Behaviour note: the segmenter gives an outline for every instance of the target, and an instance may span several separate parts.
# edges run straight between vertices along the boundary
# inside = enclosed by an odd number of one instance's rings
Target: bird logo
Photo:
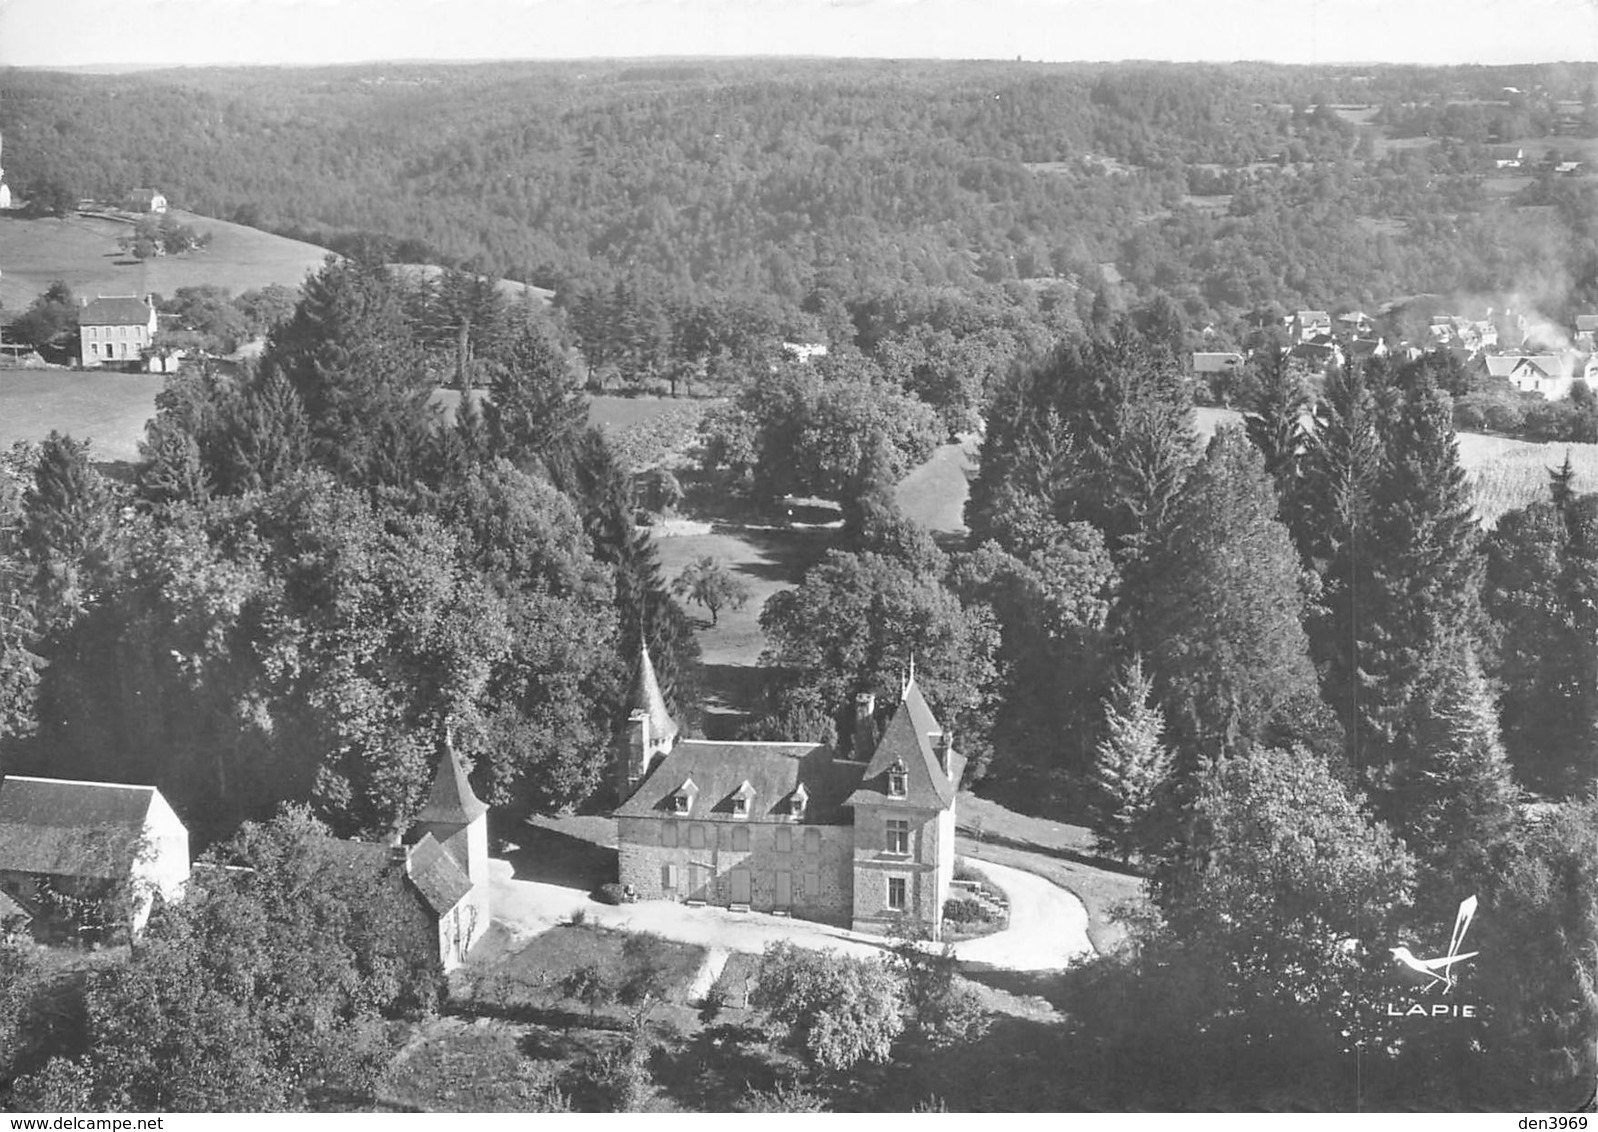
[[[1460,903],[1447,954],[1432,959],[1419,959],[1405,946],[1389,948],[1393,958],[1409,970],[1430,980],[1427,985],[1429,990],[1441,984],[1445,994],[1452,990],[1456,982],[1455,965],[1478,955],[1477,951],[1461,953],[1460,949],[1478,906],[1477,896],[1472,895]]]

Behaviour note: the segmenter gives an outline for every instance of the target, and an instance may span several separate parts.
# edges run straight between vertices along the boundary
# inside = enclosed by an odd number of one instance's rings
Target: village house
[[[1574,320],[1574,328],[1575,344],[1578,348],[1589,352],[1598,351],[1598,314],[1578,314]]]
[[[785,355],[801,363],[827,356],[828,348],[825,343],[813,342],[793,342],[785,341],[780,345]]]
[[[157,899],[179,900],[190,873],[188,830],[154,786],[47,779],[11,775],[0,780],[0,925],[31,919],[36,928],[126,927],[135,935],[143,930]]]
[[[149,296],[101,296],[84,302],[78,316],[82,365],[91,368],[103,365],[142,362],[145,350],[151,345],[158,328],[157,312]]]
[[[1309,343],[1322,336],[1330,337],[1332,330],[1332,320],[1330,314],[1323,310],[1300,310],[1295,313],[1290,324],[1290,330],[1294,341],[1300,344]]]
[[[129,193],[124,200],[124,207],[127,211],[143,213],[165,213],[168,208],[168,201],[161,192],[150,188],[136,188]]]
[[[620,882],[640,898],[682,901],[795,916],[885,935],[917,930],[938,939],[953,870],[956,792],[963,765],[948,731],[937,721],[912,675],[882,726],[872,694],[857,697],[852,730],[837,750],[815,743],[686,740],[667,710],[646,648],[641,657],[626,735],[619,744],[618,785],[623,801],[616,811]]]
[[[334,841],[332,850],[342,866],[365,876],[373,887],[392,890],[399,900],[408,902],[424,924],[445,973],[457,968],[486,933],[491,917],[487,823],[488,808],[472,791],[465,768],[453,751],[447,749],[440,760],[429,794],[415,822],[402,837],[397,833],[386,842]]]
[[[1573,382],[1579,378],[1591,383],[1598,374],[1598,357],[1590,357],[1583,363],[1579,355],[1572,351],[1565,351],[1558,354],[1514,354],[1486,355],[1484,359],[1489,377],[1505,379],[1520,392],[1539,394],[1551,401],[1563,399],[1569,395]]]

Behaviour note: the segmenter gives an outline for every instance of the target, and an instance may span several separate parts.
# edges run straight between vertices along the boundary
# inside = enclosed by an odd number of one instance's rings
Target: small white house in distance
[[[168,208],[168,202],[164,195],[157,190],[142,187],[132,190],[125,199],[124,206],[127,211],[146,213],[165,213]]]
[[[145,927],[157,895],[170,902],[180,899],[190,873],[189,832],[154,786],[50,779],[11,775],[0,780],[0,891],[36,924],[72,920],[75,911],[109,898],[121,905],[115,918],[136,934]]]
[[[807,342],[782,342],[782,348],[785,354],[794,359],[801,362],[807,362],[815,358],[827,356],[828,348],[825,343]]]

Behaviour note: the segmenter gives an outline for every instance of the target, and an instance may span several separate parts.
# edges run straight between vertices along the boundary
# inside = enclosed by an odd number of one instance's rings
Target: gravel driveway
[[[510,934],[512,948],[582,911],[588,923],[614,929],[655,932],[667,938],[719,950],[759,954],[769,942],[788,940],[801,946],[835,950],[861,957],[884,954],[893,941],[832,926],[756,912],[738,913],[715,907],[694,907],[669,901],[649,901],[619,906],[597,903],[579,889],[516,879],[508,862],[491,861],[494,920]],[[955,954],[963,961],[994,968],[1027,971],[1059,969],[1093,952],[1086,933],[1087,914],[1077,897],[1042,878],[1020,870],[967,858],[970,865],[981,870],[1010,899],[1011,925],[1004,932],[955,944]]]
[[[1088,915],[1079,898],[1042,877],[1017,869],[966,857],[965,864],[982,872],[992,884],[1004,891],[1010,902],[1010,925],[1005,931],[954,944],[956,956],[963,961],[1006,970],[1034,971],[1060,969],[1095,953],[1087,935]]]

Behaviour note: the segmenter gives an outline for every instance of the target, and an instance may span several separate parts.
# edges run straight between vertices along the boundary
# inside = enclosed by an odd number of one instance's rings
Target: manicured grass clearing
[[[629,397],[609,395],[598,395],[590,398],[590,422],[612,432],[630,427],[665,413],[674,408],[690,402],[684,399],[649,397]]]
[[[677,535],[655,539],[665,578],[674,579],[688,562],[707,555],[725,561],[734,574],[750,587],[750,599],[741,610],[722,609],[717,626],[711,628],[709,612],[695,605],[685,607],[700,624],[699,639],[705,665],[754,665],[765,645],[758,621],[765,602],[776,592],[797,585],[805,570],[823,554],[828,540],[825,532],[791,531],[775,528],[718,528],[707,534]]]
[[[308,272],[319,268],[329,253],[325,249],[213,218],[172,210],[167,215],[213,236],[209,246],[193,252],[138,261],[118,249],[117,240],[131,231],[131,223],[81,216],[31,219],[0,212],[0,247],[4,248],[4,274],[0,278],[0,301],[9,309],[24,309],[55,280],[65,280],[80,297],[155,293],[169,297],[180,287],[212,284],[237,293],[275,283],[298,289]]]
[[[976,473],[980,438],[971,433],[959,442],[941,445],[926,463],[911,472],[895,489],[895,500],[904,514],[935,533],[965,534],[964,508],[969,492],[969,481]]]
[[[155,398],[165,380],[161,375],[55,370],[0,370],[0,448],[8,448],[18,440],[41,441],[54,429],[93,442],[91,457],[99,461],[136,461],[146,422],[155,414]]]

